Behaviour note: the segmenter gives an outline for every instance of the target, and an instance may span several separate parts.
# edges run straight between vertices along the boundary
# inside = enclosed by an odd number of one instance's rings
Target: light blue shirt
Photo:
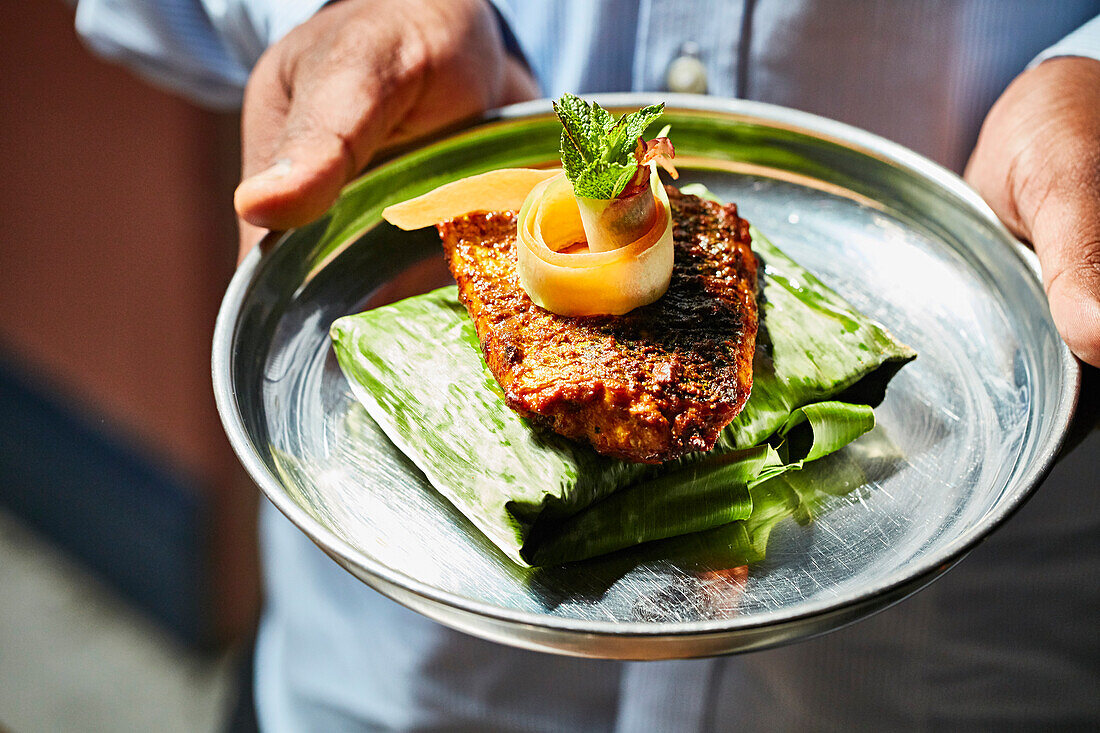
[[[249,72],[265,49],[309,17],[330,0],[77,0],[76,28],[84,40],[100,55],[123,63],[152,82],[214,109],[234,109],[240,107]]]
[[[1096,432],[1088,444],[1059,466],[1045,488],[1014,519],[947,576],[896,608],[821,639],[742,657],[677,662],[625,663],[579,660],[510,649],[454,632],[387,600],[343,571],[267,504],[261,524],[267,595],[256,656],[257,707],[262,726],[269,731],[400,730],[634,731],[1000,727],[1019,717],[1040,724],[1086,725],[1100,720],[1097,635],[1082,639],[1075,635],[1096,625],[1100,498],[1091,454],[1100,447]],[[1032,62],[1058,55],[1100,56],[1100,17],[1059,41],[1100,11],[1096,0],[835,1],[783,0],[672,2],[616,0],[496,0],[545,93],[664,90],[669,64],[689,41],[696,44],[710,93],[773,102],[840,119],[901,142],[957,170],[965,161],[987,109],[1012,78]],[[323,0],[80,0],[77,27],[94,48],[203,103],[220,107],[238,105],[249,68],[265,48],[315,11]]]

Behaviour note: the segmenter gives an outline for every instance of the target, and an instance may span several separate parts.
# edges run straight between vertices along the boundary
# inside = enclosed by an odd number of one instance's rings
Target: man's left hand
[[[1071,350],[1086,362],[1100,367],[1100,61],[1077,57],[1055,57],[1022,73],[1007,89],[989,112],[964,175],[1015,234],[1033,245],[1040,261],[1043,281],[1054,322]]]

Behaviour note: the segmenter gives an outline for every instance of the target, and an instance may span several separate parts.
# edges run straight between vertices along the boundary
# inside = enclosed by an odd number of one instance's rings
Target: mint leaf
[[[573,183],[575,195],[587,198],[608,200],[615,197],[623,189],[633,176],[637,168],[637,164],[632,162],[628,164],[597,162],[584,169]]]
[[[613,159],[620,159],[628,156],[632,156],[638,139],[649,125],[662,115],[664,104],[648,106],[630,115],[625,115],[621,118],[617,127],[608,137],[610,145],[614,146]]]
[[[660,116],[663,110],[663,104],[648,106],[634,113],[624,115],[617,119],[596,103],[589,104],[575,95],[565,94],[552,105],[563,125],[561,141],[561,161],[567,177],[573,185],[575,195],[587,198],[610,199],[616,197],[632,178],[637,166],[633,154],[638,138],[650,124]]]
[[[570,139],[564,130],[561,137],[560,153],[562,165],[568,179],[573,182],[581,175],[590,162],[576,146],[572,145]]]
[[[561,148],[563,152],[563,165],[573,165],[578,172],[599,158],[601,150],[599,142],[602,132],[595,126],[591,109],[581,98],[566,94],[559,100],[553,103],[554,109],[563,125]],[[566,163],[564,152],[569,152],[570,163]]]

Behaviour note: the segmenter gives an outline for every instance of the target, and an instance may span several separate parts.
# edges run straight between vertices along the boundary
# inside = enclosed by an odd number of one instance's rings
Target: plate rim
[[[365,577],[374,577],[430,602],[501,622],[598,637],[645,639],[678,639],[744,632],[770,626],[795,624],[900,592],[894,603],[910,594],[902,589],[920,579],[937,577],[995,531],[1025,504],[1052,468],[1070,429],[1080,391],[1081,367],[1062,339],[1058,341],[1062,389],[1056,398],[1052,418],[1057,437],[1042,447],[1015,485],[1022,487],[1010,501],[996,508],[986,525],[971,529],[920,562],[905,577],[868,586],[847,598],[820,599],[803,605],[796,611],[777,609],[744,617],[682,622],[647,622],[575,619],[501,607],[443,590],[398,571],[361,552],[290,499],[277,476],[266,468],[249,436],[238,406],[230,368],[241,307],[268,253],[295,234],[295,230],[270,234],[241,261],[224,295],[215,324],[211,365],[216,405],[230,443],[246,471],[272,504],[349,574],[374,588]],[[762,102],[695,95],[634,92],[590,95],[604,107],[635,107],[663,100],[669,109],[720,113],[732,119],[759,122],[825,139],[910,171],[941,186],[982,217],[1005,242],[1035,280],[1041,283],[1036,255],[1012,236],[977,192],[952,171],[899,144],[856,127],[807,112]],[[426,145],[494,123],[550,114],[551,99],[539,99],[493,110],[459,129],[422,141],[406,155]],[[399,162],[402,154],[368,170],[374,170]]]

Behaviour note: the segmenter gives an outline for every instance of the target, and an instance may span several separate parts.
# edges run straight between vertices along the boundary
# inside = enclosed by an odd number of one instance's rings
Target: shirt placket
[[[676,59],[694,51],[705,73],[706,93],[721,96],[736,96],[741,36],[747,13],[751,13],[750,1],[742,0],[724,2],[717,0],[686,4],[661,0],[643,0],[640,5],[633,73],[633,91],[668,91],[669,67]]]

